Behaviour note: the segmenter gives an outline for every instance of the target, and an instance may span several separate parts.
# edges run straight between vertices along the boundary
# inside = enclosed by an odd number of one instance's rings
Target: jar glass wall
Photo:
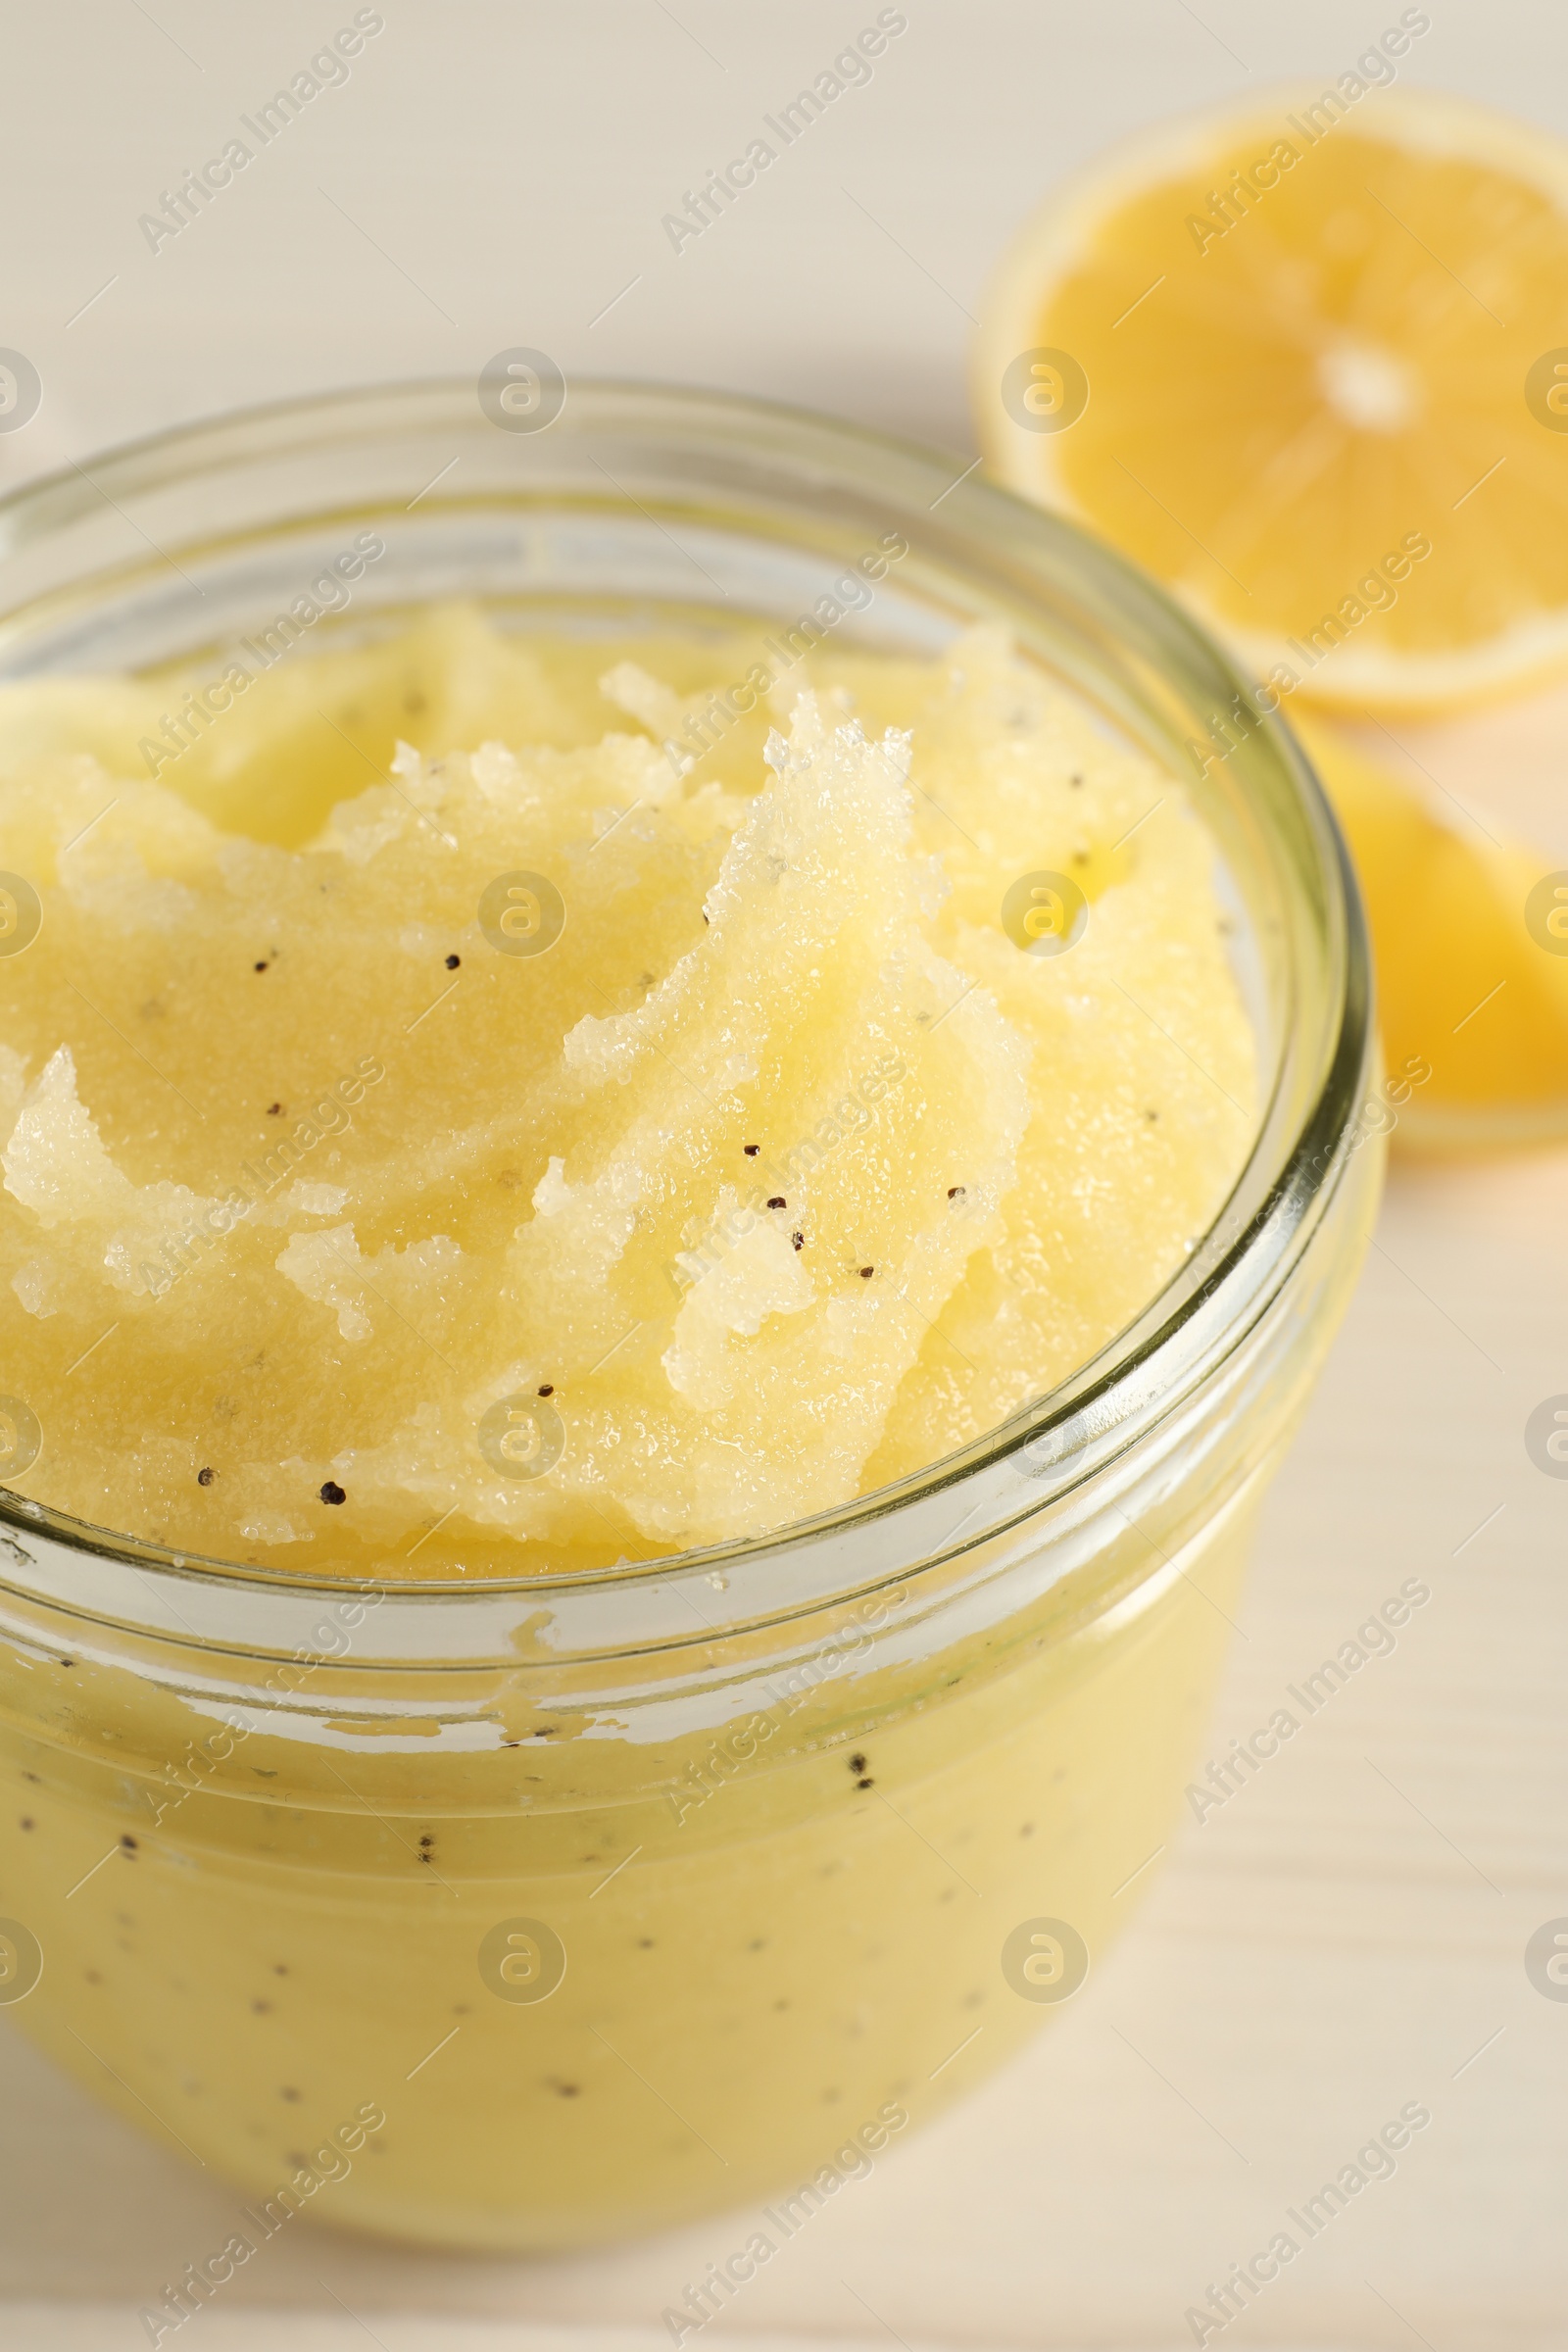
[[[421,387],[274,409],[139,446],[0,509],[0,676],[131,669],[215,652],[366,522],[387,547],[351,618],[361,631],[460,592],[511,629],[731,628],[739,615],[786,622],[867,546],[896,530],[910,553],[850,632],[870,648],[932,655],[974,619],[1004,620],[1024,652],[1182,780],[1216,840],[1262,1078],[1256,1143],[1224,1211],[1135,1324],[1053,1396],[928,1471],[769,1539],[578,1576],[422,1587],[272,1578],[76,1525],[13,1490],[0,1512],[0,2002],[73,2073],[243,2186],[257,2243],[292,2209],[448,2244],[549,2248],[654,2227],[772,2190],[808,2210],[998,2062],[1077,1988],[1144,1886],[1201,1739],[1259,1494],[1314,1377],[1358,1264],[1379,1166],[1364,1102],[1370,1041],[1364,938],[1339,842],[1301,757],[1276,721],[1212,760],[1212,724],[1240,689],[1227,663],[1151,585],[1083,536],[920,452],[756,403],[613,385],[575,387],[547,430],[498,427],[466,385]]]

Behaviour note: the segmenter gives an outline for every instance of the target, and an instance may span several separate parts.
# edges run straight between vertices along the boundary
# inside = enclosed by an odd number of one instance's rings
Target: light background
[[[1239,1799],[1179,1835],[1133,1936],[1024,2062],[847,2192],[742,2294],[709,2342],[795,2329],[820,2338],[1054,2347],[1190,2344],[1181,2314],[1409,2098],[1431,2106],[1434,2124],[1222,2340],[1488,2352],[1563,2340],[1568,2006],[1541,1999],[1522,1970],[1529,1933],[1568,1907],[1565,1485],[1539,1476],[1521,1445],[1531,1406],[1568,1386],[1568,1163],[1546,1157],[1396,1177],[1348,1327],[1269,1506],[1215,1743],[1251,1729],[1407,1575],[1426,1579],[1434,1600]],[[962,383],[966,341],[992,258],[1042,191],[1115,135],[1286,74],[1338,74],[1400,12],[1396,4],[904,0],[909,29],[720,222],[676,256],[660,220],[876,15],[875,1],[652,0],[381,0],[385,31],[203,215],[155,257],[136,220],[354,15],[352,4],[9,0],[0,94],[1,343],[26,352],[45,383],[39,416],[0,441],[0,485],[227,405],[410,374],[472,375],[501,347],[542,346],[567,370],[696,381],[807,403],[972,453]],[[226,2193],[106,2118],[8,2034],[0,2037],[0,2297],[123,2302],[65,2332],[0,2310],[0,2339],[92,2352],[146,2342],[133,2307],[228,2233]],[[570,2263],[521,2266],[399,2254],[302,2227],[239,2274],[223,2304],[317,2310],[402,2351],[394,2312],[603,2320],[641,2329],[750,2228],[737,2216],[676,2237]],[[1568,134],[1568,11],[1519,0],[1437,0],[1402,74],[1501,104]],[[1521,783],[1562,821],[1561,699],[1421,742],[1441,781],[1481,797]],[[303,2342],[282,2320],[244,2344]],[[181,2341],[227,2340],[218,2312]]]

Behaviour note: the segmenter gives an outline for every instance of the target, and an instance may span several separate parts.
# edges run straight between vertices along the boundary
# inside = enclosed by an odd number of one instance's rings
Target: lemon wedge
[[[1517,844],[1472,840],[1387,772],[1337,727],[1293,713],[1293,720],[1322,779],[1351,847],[1372,931],[1392,1129],[1410,1148],[1446,1151],[1550,1139],[1568,1131],[1568,872],[1551,872],[1547,858]]]
[[[1479,702],[1568,665],[1568,145],[1447,93],[1376,85],[1366,60],[1328,86],[1289,87],[1137,137],[1056,190],[1019,235],[988,293],[976,345],[973,391],[983,453],[1008,486],[1084,520],[1161,578],[1275,690],[1346,709],[1434,710]]]

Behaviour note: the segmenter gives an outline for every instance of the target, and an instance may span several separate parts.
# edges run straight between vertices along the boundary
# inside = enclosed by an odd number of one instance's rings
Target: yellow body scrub
[[[83,679],[51,652],[0,696],[0,2008],[125,2115],[236,2188],[212,2253],[147,2289],[146,2334],[161,2343],[301,2213],[458,2246],[565,2246],[768,2198],[719,2232],[662,2316],[677,2346],[725,2309],[809,2221],[1083,1986],[1168,1839],[1230,1629],[1248,1527],[1354,1271],[1375,1154],[1344,1152],[1366,1050],[1364,966],[1327,826],[1272,737],[1189,791],[1141,742],[1186,739],[1181,662],[1211,658],[1132,575],[995,493],[834,428],[694,396],[576,389],[551,432],[514,439],[459,393],[427,388],[219,429],[182,521],[111,469],[108,489],[249,630],[299,567],[274,457],[294,453],[306,502],[364,501],[312,526],[315,553],[376,523],[375,596],[413,578],[544,581],[525,628],[456,604],[318,626],[240,686],[209,657]],[[882,644],[947,644],[933,659],[866,651],[828,620],[813,632],[686,617],[693,561],[739,585],[732,612],[787,611],[810,531],[845,554],[865,514]],[[590,602],[631,563],[656,586],[598,636],[549,605],[574,563]],[[1103,615],[1055,661],[1030,617],[1080,589]],[[1008,586],[966,603],[953,583],[995,552]],[[1103,646],[1136,627],[1155,653],[1115,680]],[[418,491],[459,448],[464,507]],[[661,507],[649,447],[700,513]],[[1210,816],[1245,768],[1229,830]]]
[[[0,807],[7,859],[42,901],[38,937],[0,964],[0,1280],[9,1389],[39,1432],[20,1489],[90,1522],[235,1563],[372,1577],[554,1573],[765,1534],[926,1467],[1043,1395],[1136,1316],[1225,1200],[1253,1128],[1252,1038],[1232,973],[1210,842],[1175,784],[984,631],[933,665],[823,656],[768,694],[761,642],[528,645],[454,609],[374,649],[296,656],[177,752],[158,727],[178,684],[23,687],[0,699]]]

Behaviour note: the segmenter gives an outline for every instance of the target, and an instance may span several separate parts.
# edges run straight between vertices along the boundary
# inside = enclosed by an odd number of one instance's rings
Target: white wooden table
[[[1194,2341],[1182,2315],[1411,2099],[1433,2121],[1216,2342],[1492,2352],[1560,2345],[1568,2297],[1568,2008],[1534,1991],[1522,1964],[1530,1932],[1568,1908],[1568,1485],[1538,1474],[1521,1442],[1529,1409],[1568,1386],[1568,1155],[1396,1174],[1363,1284],[1299,1443],[1273,1493],[1214,1739],[1247,1733],[1411,1575],[1434,1598],[1238,1797],[1182,1832],[1133,1934],[1026,2060],[823,2212],[708,2334],[835,2344],[1174,2347]],[[0,437],[0,483],[221,404],[403,373],[474,370],[499,347],[540,344],[567,366],[751,387],[962,446],[962,347],[990,255],[1053,175],[1139,121],[1284,73],[1340,71],[1396,11],[1352,1],[1111,0],[1098,11],[1023,0],[907,0],[909,33],[731,220],[677,258],[658,217],[876,13],[824,0],[773,12],[709,0],[592,0],[567,13],[381,0],[387,30],[212,213],[153,257],[135,216],[350,17],[291,0],[220,16],[201,0],[101,1],[94,12],[31,11],[8,28],[8,127],[0,157],[9,254],[0,342],[26,350],[46,380],[45,406],[26,432]],[[662,2308],[736,2236],[732,2219],[679,2237],[537,2267],[395,2253],[299,2224],[181,2337],[212,2352],[338,2352],[372,2335],[390,2352],[653,2351]],[[23,2352],[117,2352],[147,2343],[135,2307],[225,2232],[226,2195],[122,2129],[0,2030],[0,2345]],[[1515,0],[1436,11],[1418,72],[1568,127],[1568,21]],[[1568,698],[1409,745],[1451,789],[1524,809],[1568,863]]]

